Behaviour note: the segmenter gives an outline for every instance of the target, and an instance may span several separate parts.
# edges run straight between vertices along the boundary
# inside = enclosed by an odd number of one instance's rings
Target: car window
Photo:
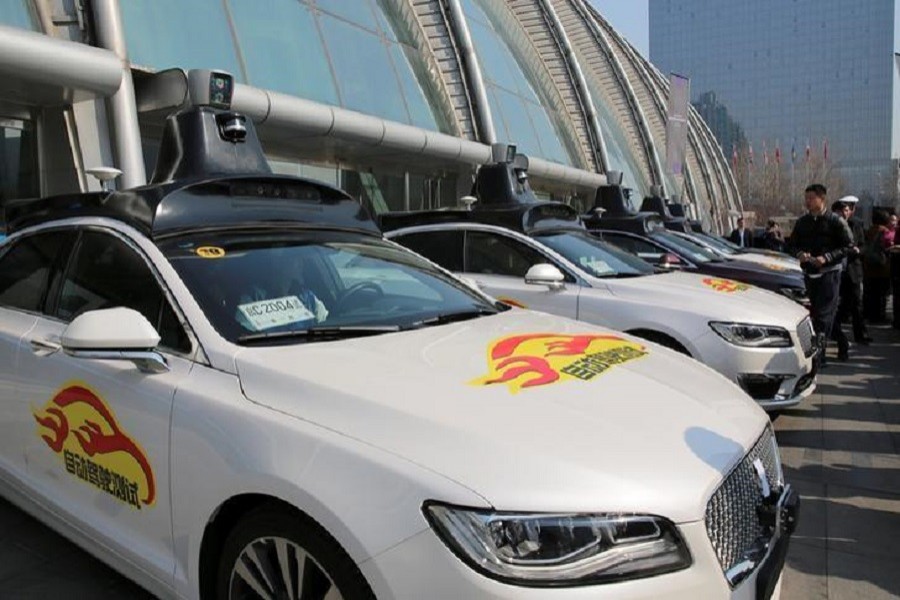
[[[662,249],[645,239],[638,237],[617,234],[615,233],[603,232],[603,239],[629,252],[630,252],[651,263],[658,263],[665,253]]]
[[[0,306],[36,312],[42,312],[52,271],[57,267],[57,258],[66,254],[60,250],[69,248],[73,235],[68,232],[57,231],[31,235],[15,242],[0,257]]]
[[[187,353],[190,349],[190,341],[156,279],[143,257],[122,240],[110,234],[96,231],[85,231],[76,247],[74,255],[63,279],[60,294],[55,313],[58,318],[68,321],[87,311],[118,307],[130,308],[139,312],[156,328],[161,338],[160,346]]]
[[[501,275],[523,278],[532,265],[549,262],[541,253],[510,237],[488,232],[476,231],[468,231],[465,240],[465,269],[467,273],[491,275]]]
[[[588,234],[577,232],[552,232],[537,235],[536,239],[551,248],[571,262],[579,266],[589,274],[598,277],[622,277],[644,275],[654,273],[654,269],[644,261],[614,245],[598,239]]]
[[[278,339],[283,343],[297,343],[315,338],[291,335],[300,332],[372,329],[384,332],[411,327],[449,315],[494,313],[499,310],[489,300],[411,251],[370,235],[338,231],[314,231],[294,232],[288,231],[192,234],[167,241],[160,246],[218,332],[228,340],[238,343],[255,343]]]
[[[669,232],[663,231],[659,231],[652,234],[652,237],[663,240],[663,243],[672,248],[677,249],[678,253],[686,256],[697,263],[720,262],[721,258],[712,251],[700,245]]]
[[[432,231],[415,233],[399,236],[392,239],[397,242],[448,270],[455,272],[463,272],[463,231],[458,229],[453,231]]]

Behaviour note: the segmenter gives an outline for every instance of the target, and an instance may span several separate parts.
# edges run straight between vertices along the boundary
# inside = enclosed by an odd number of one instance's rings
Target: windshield
[[[536,238],[571,262],[579,266],[589,274],[596,277],[604,277],[637,276],[655,273],[654,268],[641,259],[614,246],[585,234],[569,232],[539,234]]]
[[[723,239],[704,233],[697,233],[696,236],[705,244],[709,245],[715,250],[730,257],[739,253],[739,247],[735,246]]]
[[[447,322],[463,315],[475,316],[498,312],[498,308],[472,289],[442,272],[415,254],[383,240],[362,234],[330,231],[288,232],[195,234],[167,241],[160,246],[218,332],[231,342],[328,339],[322,333],[330,332],[331,337],[366,335]],[[307,336],[293,335],[301,331]]]
[[[693,242],[666,231],[658,231],[651,234],[651,238],[658,240],[667,246],[686,256],[691,260],[698,263],[721,262],[721,258],[716,255],[713,251]]]

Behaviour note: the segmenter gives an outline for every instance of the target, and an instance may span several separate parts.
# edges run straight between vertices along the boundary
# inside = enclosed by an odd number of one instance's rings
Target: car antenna
[[[110,191],[110,182],[121,176],[123,172],[121,170],[111,167],[94,167],[85,170],[86,174],[92,176],[98,180],[101,186],[101,189],[106,192]]]

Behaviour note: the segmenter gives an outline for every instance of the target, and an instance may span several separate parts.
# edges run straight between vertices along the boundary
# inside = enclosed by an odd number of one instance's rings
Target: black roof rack
[[[478,171],[473,189],[478,201],[469,210],[463,209],[384,213],[378,216],[383,230],[388,231],[410,226],[456,222],[480,223],[500,226],[529,234],[541,230],[583,228],[578,211],[570,206],[559,202],[538,200],[531,188],[527,177],[528,163],[527,156],[515,153],[515,147],[496,143],[492,150],[497,162],[481,166]]]
[[[359,230],[380,235],[380,231],[368,211],[345,192],[320,182],[295,177],[272,175],[252,125],[235,113],[200,106],[168,117],[156,170],[151,185],[126,190],[84,193],[10,202],[5,207],[9,233],[47,221],[71,217],[98,216],[121,220],[153,238],[199,229],[292,223]],[[223,128],[234,127],[236,122],[242,134],[239,138],[229,137]]]
[[[583,217],[583,221],[588,230],[594,231],[604,229],[637,233],[642,235],[663,227],[664,220],[657,212],[647,211],[638,212],[632,206],[629,196],[630,191],[619,184],[607,184],[599,187],[596,194],[594,207]]]

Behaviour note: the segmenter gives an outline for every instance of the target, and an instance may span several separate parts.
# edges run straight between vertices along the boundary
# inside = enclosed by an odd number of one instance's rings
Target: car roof
[[[577,210],[570,206],[559,202],[536,202],[525,204],[513,204],[476,206],[469,210],[461,209],[382,213],[378,216],[381,227],[385,232],[419,226],[456,223],[474,223],[501,227],[529,235],[544,231],[568,229],[569,230],[586,231]]]
[[[11,202],[5,207],[9,232],[13,233],[27,227],[73,217],[93,216],[110,218],[126,223],[153,239],[194,230],[258,225],[263,226],[294,224],[358,230],[380,236],[380,229],[364,207],[342,191],[318,182],[294,177],[271,175],[235,175],[222,177],[148,185],[127,190],[65,195]]]

